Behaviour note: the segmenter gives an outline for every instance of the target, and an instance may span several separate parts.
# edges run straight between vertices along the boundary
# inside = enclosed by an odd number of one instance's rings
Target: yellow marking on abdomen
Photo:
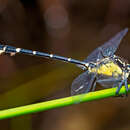
[[[99,67],[96,71],[96,68],[93,68],[88,71],[95,73],[98,72],[96,73],[101,74],[109,76],[115,75],[113,76],[118,76],[122,74],[122,70],[121,69],[118,65],[113,63],[114,62],[109,62],[105,64],[103,64],[100,66]]]

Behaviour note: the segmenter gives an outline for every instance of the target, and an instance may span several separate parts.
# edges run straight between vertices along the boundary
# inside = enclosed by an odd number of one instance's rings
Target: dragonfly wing
[[[114,54],[116,51],[120,43],[123,38],[127,33],[128,32],[128,28],[125,28],[125,29],[121,31],[118,33],[108,41],[104,43],[104,44],[93,51],[87,58],[88,59],[83,60],[86,62],[96,62],[98,58],[99,59],[102,59],[104,55],[105,56],[109,56],[107,57],[114,55]]]
[[[117,87],[122,80],[123,79],[118,78],[120,79],[112,77],[111,77],[107,78],[97,79],[99,80],[95,81],[105,88],[116,87]]]
[[[71,95],[75,95],[89,92],[92,86],[93,82],[95,78],[95,74],[90,73],[89,74],[87,70],[86,72],[85,72],[80,75],[72,82],[71,91]]]

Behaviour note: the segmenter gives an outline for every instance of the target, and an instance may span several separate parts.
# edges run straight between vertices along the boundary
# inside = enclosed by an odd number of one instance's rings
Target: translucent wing
[[[102,59],[104,55],[105,56],[109,56],[107,57],[114,55],[114,54],[116,51],[121,41],[128,31],[128,28],[125,28],[125,29],[118,33],[112,38],[107,42],[93,51],[87,58],[88,59],[83,60],[86,62],[96,62],[98,58],[99,59]],[[102,54],[101,52],[102,50]]]
[[[93,82],[95,78],[95,74],[90,73],[89,74],[87,70],[86,72],[85,72],[80,75],[72,82],[71,91],[71,95],[75,95],[89,92],[92,86]]]
[[[103,45],[94,50],[87,58],[88,59],[83,60],[86,62],[95,62],[98,60],[96,59],[100,59],[105,58],[102,56],[109,56],[107,57],[114,55],[114,54],[116,51],[121,41],[128,31],[128,28],[125,29],[118,33],[111,39]],[[73,95],[82,94],[80,93],[85,93],[89,92],[93,84],[95,77],[96,74],[90,73],[87,71],[83,73],[76,78],[73,82],[71,88],[71,94]]]

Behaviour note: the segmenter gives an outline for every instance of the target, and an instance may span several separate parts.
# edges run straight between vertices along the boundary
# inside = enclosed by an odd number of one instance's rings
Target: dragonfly
[[[123,38],[127,33],[128,32],[128,28],[125,28],[125,29],[121,31],[118,33],[108,41],[94,50],[84,61],[84,62],[89,63],[93,63],[93,66],[89,66],[87,70],[78,76],[72,83],[71,90],[71,94],[74,95],[91,92],[89,91],[94,91],[96,87],[97,82],[98,83],[105,88],[114,87],[118,86],[116,90],[116,95],[118,96],[123,84],[125,85],[126,91],[126,96],[128,92],[128,85],[127,80],[129,76],[130,72],[130,64],[128,64],[125,60],[120,57],[115,55],[115,53],[118,48],[120,43]]]
[[[116,92],[116,94],[118,94],[124,82],[126,89],[127,93],[128,91],[127,78],[129,77],[130,69],[130,64],[129,64],[124,61],[118,56],[114,55],[120,43],[123,38],[127,33],[128,32],[128,28],[125,28],[125,29],[116,34],[116,35],[103,45],[94,50],[84,61],[82,61],[74,59],[47,53],[43,52],[30,50],[28,49],[18,48],[13,46],[5,45],[0,44],[0,55],[5,54],[9,54],[12,56],[16,55],[17,54],[22,54],[36,56],[41,57],[58,60],[74,64],[76,65],[85,71],[85,72],[81,74],[72,82],[71,91],[71,95],[75,95],[83,93],[88,93],[92,88],[92,91],[94,91],[96,87],[96,83],[100,83],[102,86],[107,87],[113,87],[118,86],[118,88]]]

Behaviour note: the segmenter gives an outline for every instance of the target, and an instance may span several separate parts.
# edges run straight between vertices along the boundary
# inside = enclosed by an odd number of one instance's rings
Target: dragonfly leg
[[[126,78],[125,82],[126,94],[127,97],[128,95],[128,85],[127,80]]]
[[[119,85],[116,91],[116,94],[118,97],[119,93],[120,89],[121,89],[124,82],[124,80],[122,80]]]

